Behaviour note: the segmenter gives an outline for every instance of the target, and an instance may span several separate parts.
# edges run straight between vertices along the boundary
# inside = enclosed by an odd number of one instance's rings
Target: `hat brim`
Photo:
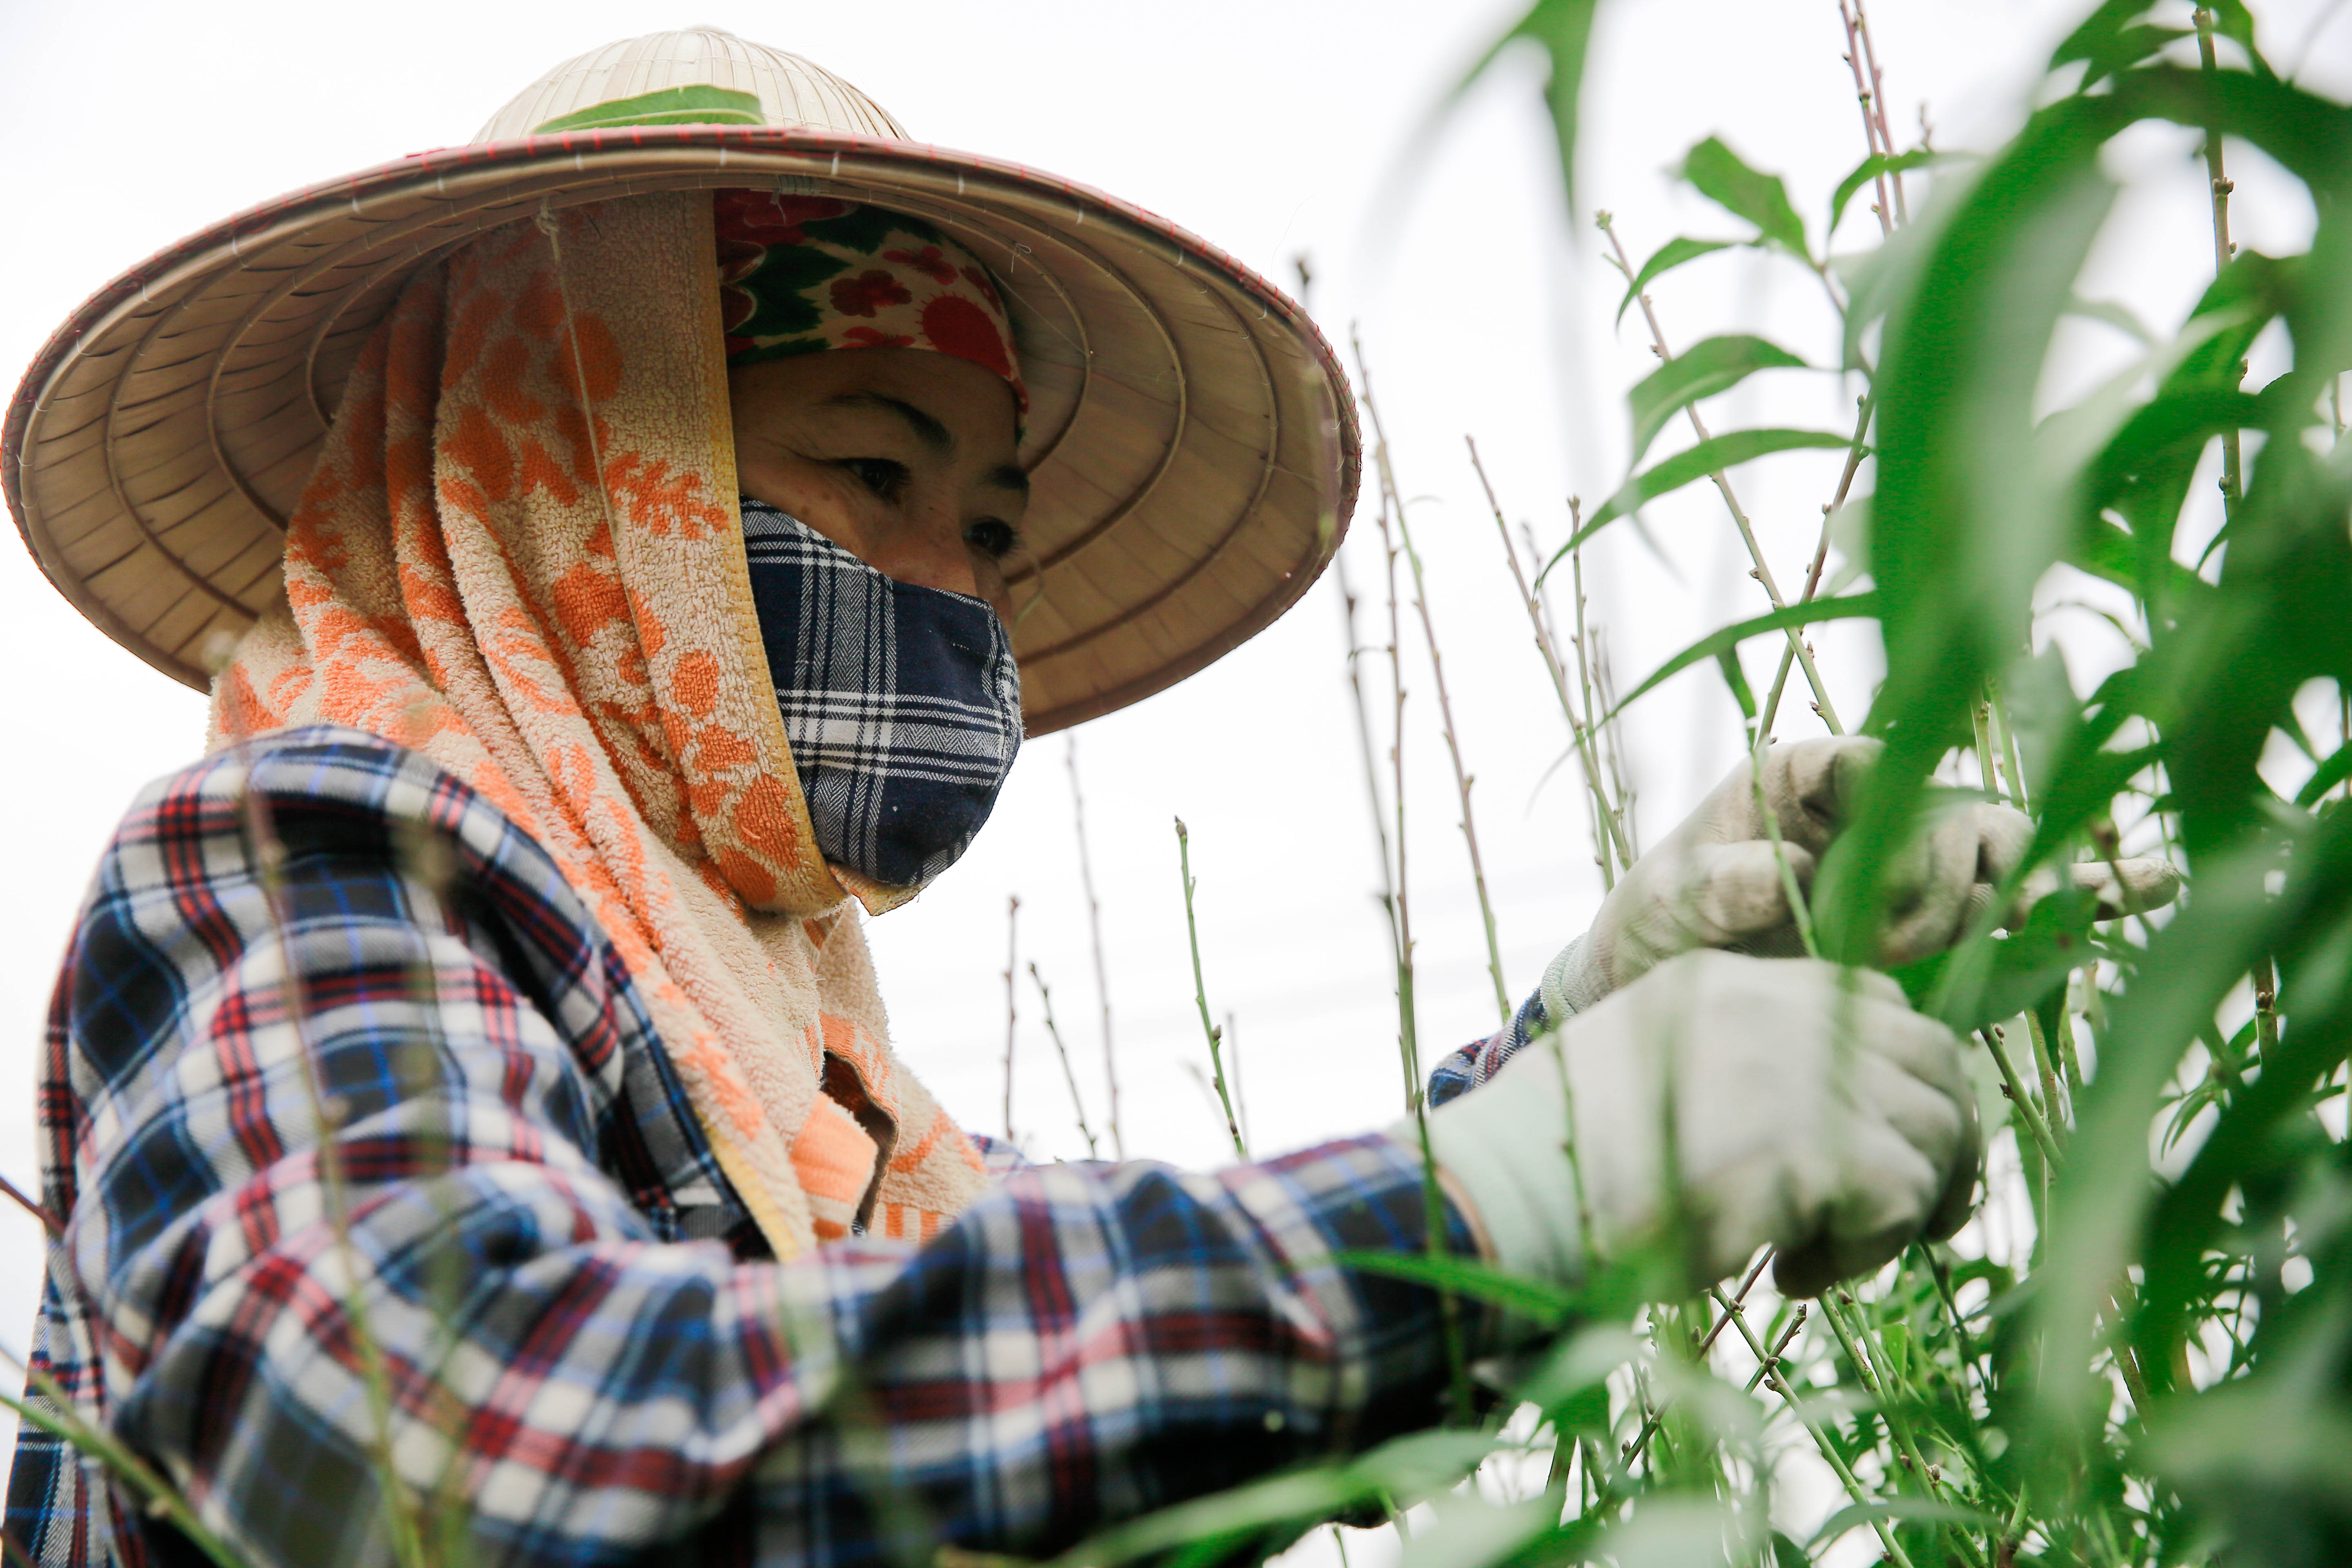
[[[92,296],[43,348],[18,388],[0,434],[0,487],[42,571],[92,622],[158,669],[202,689],[221,649],[278,595],[284,533],[361,346],[409,277],[456,245],[539,212],[655,190],[740,185],[871,203],[923,216],[978,256],[1000,281],[1013,323],[1032,403],[1021,456],[1034,484],[1023,556],[1008,571],[1029,733],[1041,734],[1124,706],[1192,674],[1272,622],[1308,587],[1337,549],[1356,496],[1361,453],[1351,394],[1329,344],[1289,298],[1214,247],[1137,206],[1012,163],[909,142],[794,129],[684,124],[534,137],[421,153],[252,209],[162,253]]]

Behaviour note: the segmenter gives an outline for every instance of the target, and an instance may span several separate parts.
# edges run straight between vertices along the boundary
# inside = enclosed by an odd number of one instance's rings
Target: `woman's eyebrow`
[[[948,426],[919,407],[897,398],[872,392],[853,392],[841,394],[825,399],[825,405],[842,407],[881,407],[897,415],[925,447],[940,455],[951,454],[956,445],[955,437]]]
[[[983,478],[983,483],[991,487],[1010,490],[1026,496],[1031,489],[1030,476],[1016,465],[1008,463],[991,471]]]

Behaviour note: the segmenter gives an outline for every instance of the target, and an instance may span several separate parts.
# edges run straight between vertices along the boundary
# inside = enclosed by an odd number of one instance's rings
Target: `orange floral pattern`
[[[973,1146],[892,1053],[861,926],[844,889],[885,908],[881,891],[828,868],[818,854],[757,635],[737,510],[709,197],[677,193],[634,196],[493,231],[413,280],[368,344],[288,533],[285,601],[250,631],[214,685],[214,741],[322,721],[361,729],[417,750],[475,786],[547,847],[631,967],[729,1175],[780,1258],[845,1233],[865,1205],[890,1234],[933,1235],[985,1182]],[[851,1098],[887,1119],[878,1139],[824,1089],[831,1061]]]

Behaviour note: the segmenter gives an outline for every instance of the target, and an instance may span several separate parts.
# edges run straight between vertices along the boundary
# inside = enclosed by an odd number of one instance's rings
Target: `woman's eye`
[[[1001,560],[1012,552],[1018,542],[1018,535],[1012,526],[999,520],[990,519],[974,522],[965,528],[962,538],[968,546],[992,560]]]
[[[894,498],[908,479],[908,470],[904,464],[890,459],[865,458],[841,459],[836,465],[849,473],[874,494],[887,499]]]

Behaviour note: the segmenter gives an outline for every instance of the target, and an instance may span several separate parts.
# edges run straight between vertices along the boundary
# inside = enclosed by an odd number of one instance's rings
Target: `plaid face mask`
[[[983,600],[893,580],[791,516],[748,496],[740,500],[754,603],[785,729],[820,847],[827,859],[890,886],[926,885],[959,858],[985,822],[1023,737],[1018,674],[1006,629]]]

